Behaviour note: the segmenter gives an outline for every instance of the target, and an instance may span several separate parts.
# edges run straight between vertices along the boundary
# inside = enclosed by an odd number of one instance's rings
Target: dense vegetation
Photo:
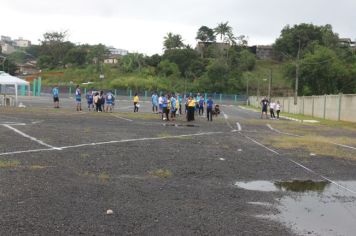
[[[23,52],[16,52],[8,57],[8,63],[15,61],[22,62],[30,58],[36,58],[39,67],[43,72],[64,71],[63,75],[43,73],[44,83],[50,85],[59,83],[64,84],[89,82],[95,82],[94,87],[107,88],[143,90],[207,92],[238,93],[244,93],[249,85],[249,94],[266,93],[269,78],[273,78],[272,89],[272,95],[285,95],[293,91],[297,69],[299,77],[299,95],[342,93],[356,93],[356,59],[354,51],[348,44],[341,43],[338,35],[334,33],[330,25],[320,26],[309,24],[300,24],[292,27],[286,26],[273,46],[274,50],[274,60],[266,61],[256,60],[255,56],[251,51],[244,36],[235,36],[231,27],[227,23],[221,23],[215,28],[203,26],[198,29],[196,38],[198,45],[195,50],[189,45],[185,45],[181,36],[170,32],[163,39],[164,54],[160,55],[145,56],[139,53],[133,53],[120,57],[118,63],[111,65],[102,63],[110,55],[106,45],[78,45],[66,40],[66,32],[46,32],[40,44],[32,46]],[[100,74],[105,75],[104,79],[100,79]]]

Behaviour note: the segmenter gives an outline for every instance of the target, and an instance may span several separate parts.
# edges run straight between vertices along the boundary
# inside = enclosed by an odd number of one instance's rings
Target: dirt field
[[[355,130],[327,127],[316,124],[303,124],[286,120],[261,120],[258,113],[231,106],[222,107],[223,112],[210,123],[203,117],[196,117],[196,121],[187,123],[182,115],[174,122],[162,121],[157,114],[152,114],[149,103],[142,103],[139,113],[134,113],[130,103],[121,100],[113,113],[88,112],[84,107],[83,112],[74,112],[74,101],[61,99],[62,108],[54,109],[49,98],[22,98],[26,108],[0,108],[0,235],[298,235],[350,235],[355,232],[356,210],[356,134]],[[107,214],[107,210],[112,210],[113,214]],[[307,197],[308,203],[302,202]]]

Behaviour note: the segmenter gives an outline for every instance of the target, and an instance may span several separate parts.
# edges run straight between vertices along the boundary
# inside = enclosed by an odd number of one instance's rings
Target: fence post
[[[34,79],[33,82],[33,87],[32,96],[36,96],[36,89],[37,83],[37,79]]]
[[[234,95],[235,104],[237,101],[237,95]]]
[[[303,95],[302,100],[302,114],[305,115],[305,98]]]
[[[323,106],[324,104],[323,111],[323,119],[326,119],[326,100],[327,96],[328,95],[324,94],[324,102]]]
[[[312,96],[312,117],[314,117],[314,96]]]
[[[207,100],[207,93],[204,94],[204,99]]]
[[[145,91],[145,101],[147,101],[147,91]]]
[[[220,105],[222,102],[222,94],[220,92]]]
[[[68,97],[71,97],[72,92],[72,88],[73,87],[69,86],[68,95]]]
[[[87,88],[84,88],[84,93],[86,96],[87,92]]]
[[[341,107],[342,103],[341,105],[342,99],[342,93],[339,93],[338,109],[338,121],[340,121],[341,117]]]
[[[288,97],[288,113],[290,113],[290,97]]]
[[[41,94],[41,77],[38,77],[37,86],[37,96],[40,96]]]
[[[115,89],[115,93],[114,91],[115,94],[115,98],[117,95],[117,89]]]
[[[131,101],[132,97],[132,90],[130,88],[129,93],[129,101]]]
[[[25,89],[25,85],[21,85],[21,96],[25,96],[25,92],[26,94]]]

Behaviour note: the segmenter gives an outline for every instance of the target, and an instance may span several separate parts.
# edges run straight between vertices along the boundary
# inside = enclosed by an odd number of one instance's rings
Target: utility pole
[[[295,83],[294,100],[294,105],[297,105],[298,95],[298,91],[299,75],[299,68],[300,52],[301,42],[299,39],[299,44],[298,49],[296,65],[296,76]]]

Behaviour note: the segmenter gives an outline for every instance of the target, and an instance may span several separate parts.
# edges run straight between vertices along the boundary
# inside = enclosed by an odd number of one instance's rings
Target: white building
[[[19,39],[15,40],[14,39],[15,46],[20,47],[27,47],[31,46],[31,41],[27,40],[24,39],[20,37]]]
[[[111,55],[113,55],[124,56],[128,54],[128,51],[123,49],[119,49],[112,47],[108,47],[108,49]]]

